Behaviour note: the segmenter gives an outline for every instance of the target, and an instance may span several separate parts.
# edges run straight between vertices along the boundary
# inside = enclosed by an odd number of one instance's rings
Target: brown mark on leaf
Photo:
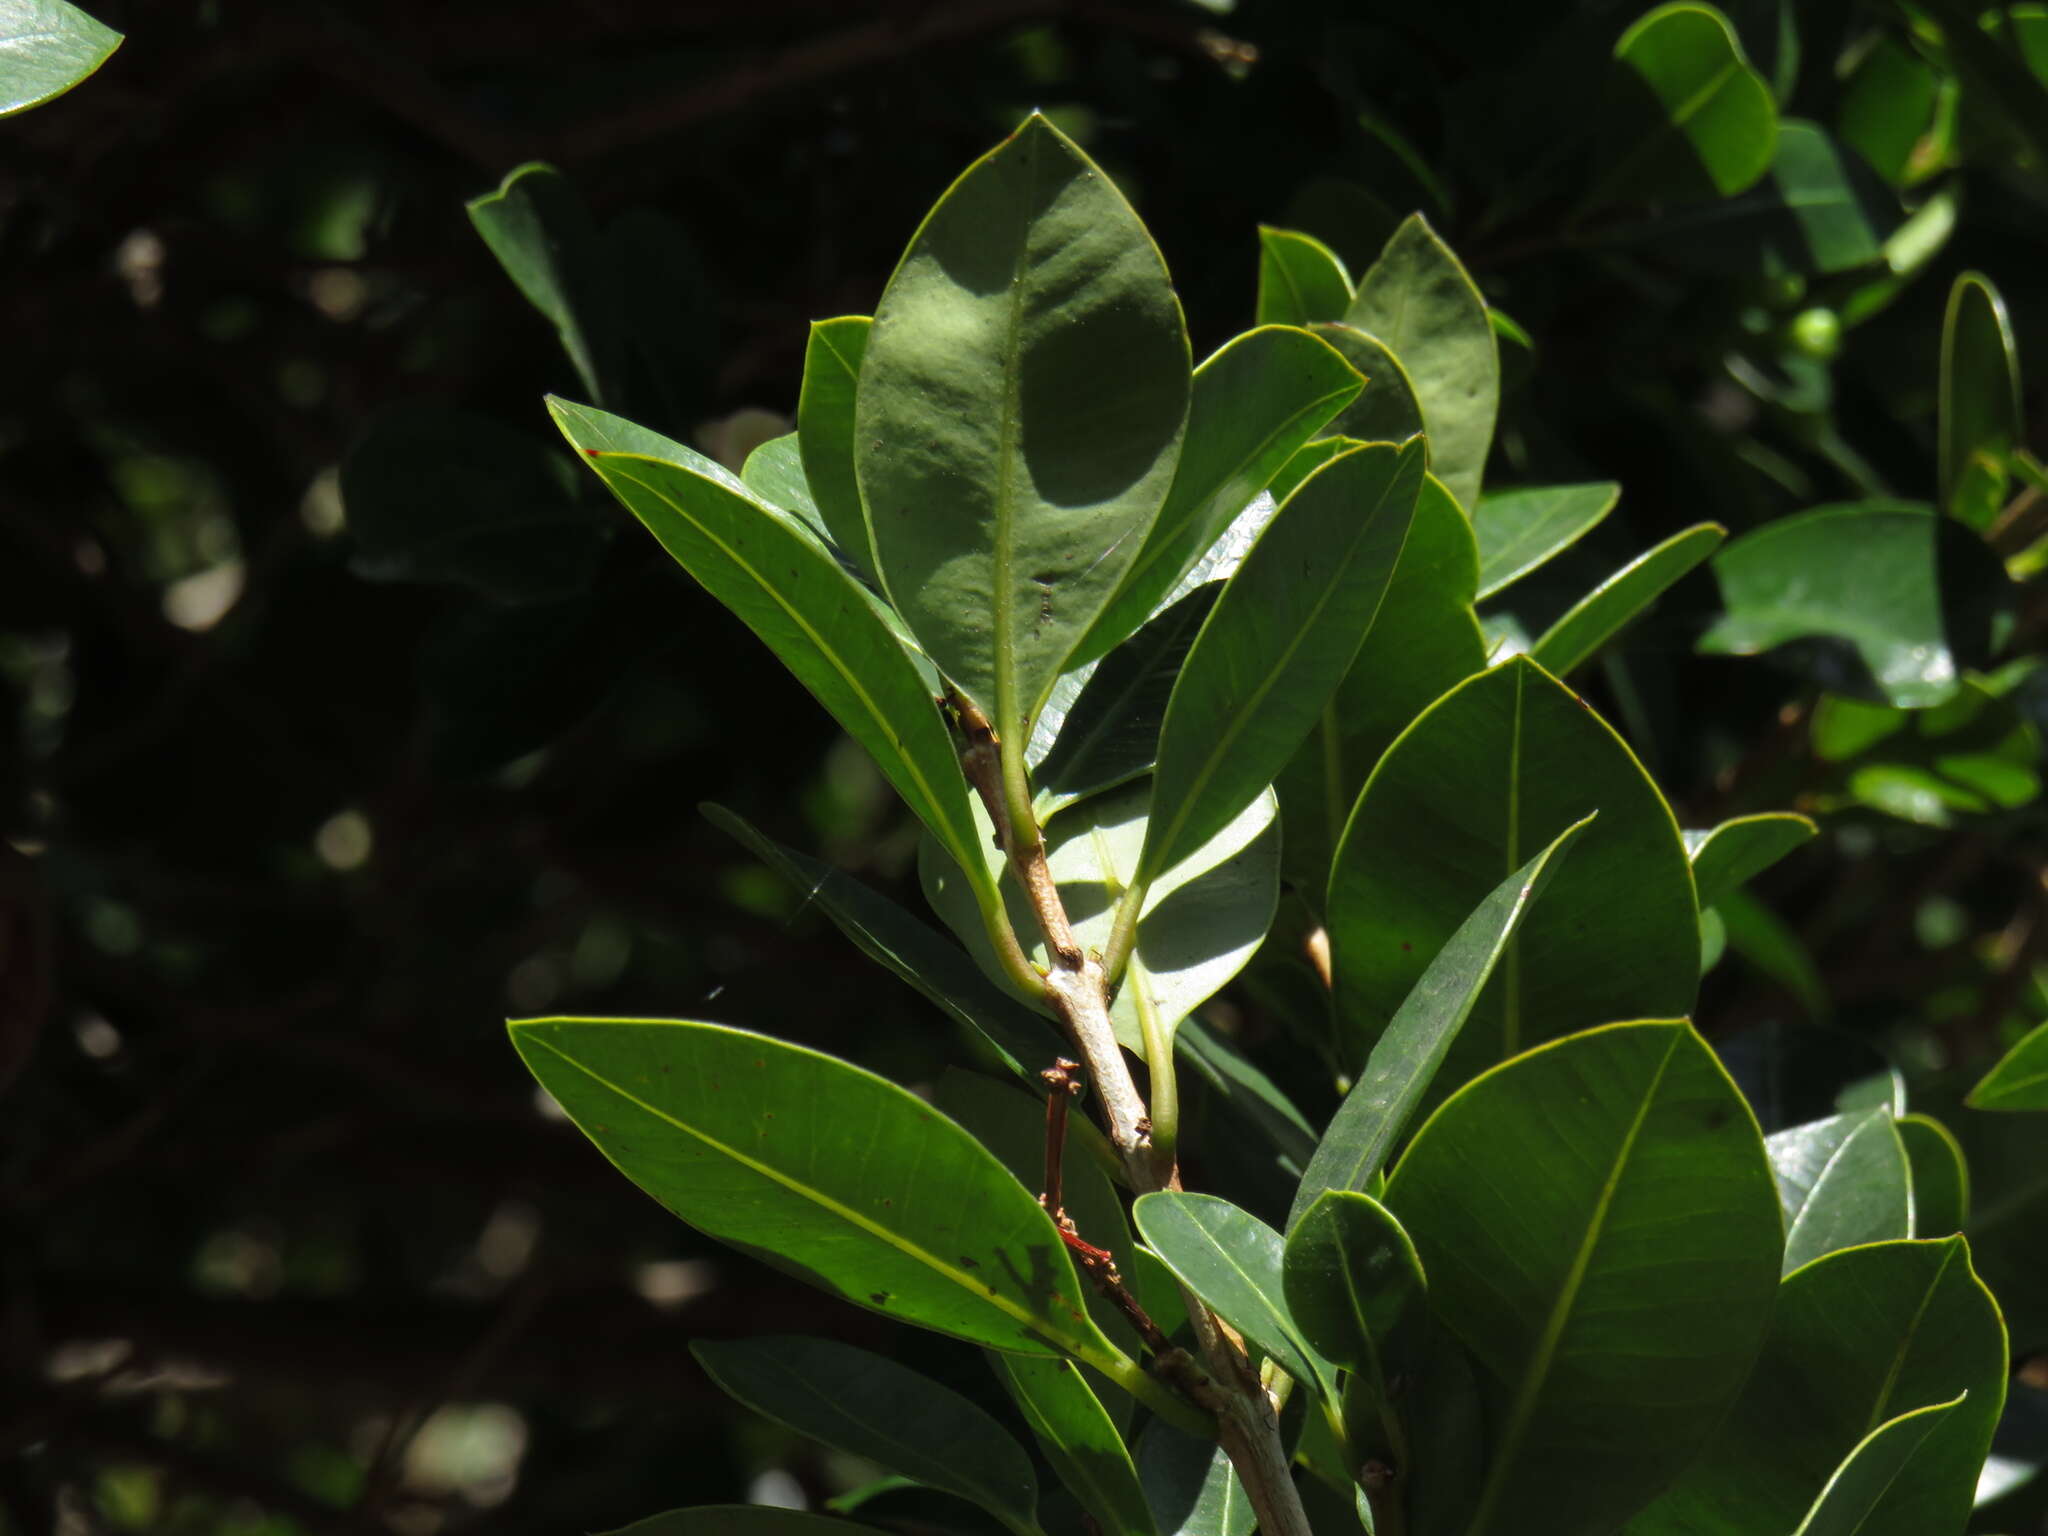
[[[1039,611],[1035,627],[1042,628],[1054,618],[1053,602],[1054,585],[1058,577],[1057,573],[1046,573],[1032,576],[1031,580],[1039,590]]]
[[[963,1268],[970,1269],[975,1269],[979,1267],[978,1261],[968,1255],[959,1255],[959,1262]]]
[[[886,1305],[890,1298],[890,1293],[883,1291],[878,1291],[870,1294],[870,1301],[877,1306]]]

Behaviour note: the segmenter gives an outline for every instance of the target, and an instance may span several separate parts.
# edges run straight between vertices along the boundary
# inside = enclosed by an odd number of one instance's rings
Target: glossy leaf
[[[866,316],[847,316],[812,323],[807,344],[797,415],[799,445],[804,473],[821,521],[836,545],[870,576],[878,568],[855,470],[855,405],[857,384],[872,321]]]
[[[1093,658],[1123,640],[1150,617],[1288,460],[1357,397],[1365,383],[1336,348],[1303,330],[1264,325],[1227,343],[1195,370],[1185,443],[1166,500],[1117,594],[1076,650],[1077,657]]]
[[[2048,1110],[2048,1024],[2043,1024],[2026,1035],[1971,1089],[1966,1101],[1972,1108],[1983,1110]]]
[[[1138,1472],[1160,1536],[1249,1536],[1256,1524],[1256,1514],[1225,1450],[1211,1439],[1197,1439],[1159,1420],[1148,1425],[1138,1441],[1136,1460]]]
[[[1373,266],[1361,278],[1343,322],[1383,342],[1399,360],[1419,402],[1428,438],[1429,468],[1463,508],[1476,505],[1500,397],[1497,342],[1483,297],[1461,263],[1418,213],[1400,224]]]
[[[554,328],[589,397],[600,404],[613,403],[622,363],[624,323],[621,295],[605,245],[584,203],[564,177],[550,166],[535,162],[510,171],[497,190],[466,204],[472,225],[525,298]]]
[[[1315,1391],[1326,1403],[1335,1400],[1335,1380],[1330,1364],[1306,1342],[1288,1307],[1284,1279],[1284,1244],[1281,1235],[1248,1212],[1217,1196],[1166,1190],[1140,1196],[1132,1213],[1142,1237],[1183,1284],[1304,1388]]]
[[[1529,488],[1488,494],[1481,498],[1471,517],[1479,554],[1478,599],[1489,598],[1572,546],[1611,512],[1619,500],[1620,486],[1612,481],[1595,483]]]
[[[2024,436],[2018,360],[2011,325],[1999,292],[1981,273],[1960,274],[1951,290],[1942,337],[1939,410],[1939,483],[1942,509],[1974,529],[1989,528],[2004,505],[2010,477],[2007,461]]]
[[[1967,1399],[1966,1392],[1948,1402],[1917,1408],[1881,1424],[1863,1439],[1836,1470],[1793,1536],[1863,1536],[1900,1478],[1934,1429]]]
[[[1278,512],[1226,586],[1189,653],[1162,724],[1156,774],[1157,802],[1166,809],[1149,827],[1138,875],[1148,882],[1204,844],[1259,796],[1307,735],[1371,628],[1407,535],[1423,473],[1420,443],[1401,448],[1375,444],[1343,454],[1304,481]]]
[[[1874,501],[1826,507],[1771,522],[1729,543],[1712,561],[1725,611],[1698,643],[1705,653],[1745,655],[1815,638],[1835,642],[1847,651],[1821,679],[1840,692],[1864,694],[1907,709],[1937,704],[1953,696],[1960,671],[1989,653],[1988,620],[1978,620],[2005,600],[2006,581],[1994,558],[1978,541],[1934,516],[1921,504]]]
[[[1730,24],[1720,12],[1705,4],[1677,3],[1658,7],[1632,24],[1616,44],[1611,75],[1610,163],[1590,201],[1594,205],[1628,197],[1668,202],[1731,197],[1757,181],[1769,167],[1776,144],[1777,112],[1770,87],[1748,62]]]
[[[812,902],[864,953],[912,986],[954,1020],[980,1036],[1010,1071],[1029,1081],[1062,1042],[1052,1021],[1027,1009],[989,981],[964,953],[905,909],[841,871],[775,841],[726,808],[709,804],[701,808],[707,819],[748,848]]]
[[[1472,1351],[1496,1388],[1489,1461],[1469,1536],[1565,1536],[1616,1528],[1687,1462],[1736,1398],[1767,1325],[1777,1280],[1778,1206],[1757,1128],[1734,1085],[1687,1023],[1611,1025],[1544,1046],[1487,1073],[1450,1098],[1417,1135],[1390,1178],[1384,1202],[1412,1236],[1429,1281],[1432,1310]]]
[[[1812,733],[1815,755],[1824,764],[1841,764],[1835,779],[1839,795],[1900,819],[1934,828],[1953,825],[1959,816],[1993,814],[2027,805],[2041,792],[2041,743],[2036,730],[2009,699],[1995,695],[1975,678],[1967,678],[1944,704],[1916,710],[1900,710],[1832,696],[1823,697],[1813,714]]]
[[[1301,1336],[1313,1349],[1352,1372],[1364,1374],[1381,1392],[1389,1379],[1408,1370],[1427,1330],[1426,1279],[1412,1242],[1391,1213],[1367,1195],[1353,1191],[1330,1191],[1314,1202],[1287,1236],[1282,1274],[1286,1301]]]
[[[1788,1273],[1828,1253],[1858,1244],[1914,1236],[1911,1176],[1905,1150],[1888,1107],[1842,1115],[1781,1131],[1766,1141],[1787,1225],[1783,1270]]]
[[[741,481],[760,498],[798,517],[828,541],[832,538],[816,507],[800,455],[800,447],[795,434],[784,434],[761,443],[748,454],[740,474]]]
[[[1739,1402],[1678,1481],[1629,1527],[1630,1536],[1677,1536],[1702,1531],[1793,1531],[1845,1460],[1874,1428],[1918,1408],[1968,1398],[1934,1427],[1902,1467],[1857,1536],[1916,1536],[1962,1529],[1971,1509],[1973,1488],[2005,1396],[2005,1334],[1993,1299],[1974,1273],[1962,1238],[1890,1243],[1841,1250],[1791,1274],[1781,1286],[1767,1341]]]
[[[516,1022],[511,1034],[524,1062],[569,1116],[626,1175],[690,1225],[781,1266],[857,1305],[1002,1350],[1063,1349],[1124,1375],[1103,1336],[1079,1309],[1079,1287],[1065,1248],[1037,1199],[967,1133],[898,1086],[832,1057],[743,1031],[698,1022],[556,1018]]]
[[[678,1509],[644,1519],[612,1532],[607,1536],[847,1536],[847,1532],[867,1529],[842,1519],[769,1505],[726,1505]]]
[[[1290,1233],[1327,1191],[1361,1190],[1380,1171],[1441,1068],[1457,1035],[1499,964],[1510,954],[1516,933],[1573,844],[1590,823],[1590,817],[1570,825],[1539,853],[1494,888],[1474,909],[1431,960],[1374,1045],[1364,1069],[1339,1106],[1302,1180],[1289,1215]],[[1346,907],[1328,926],[1334,977],[1343,978],[1375,935],[1349,925],[1353,909]],[[1352,873],[1340,864],[1332,881],[1348,881]],[[1346,843],[1347,855],[1365,846]]]
[[[1760,813],[1733,818],[1704,833],[1685,832],[1699,904],[1703,909],[1713,905],[1726,893],[1736,889],[1818,835],[1818,826],[1806,817],[1790,813]]]
[[[1386,344],[1351,324],[1323,323],[1311,327],[1314,335],[1345,357],[1346,362],[1366,380],[1359,396],[1328,424],[1327,433],[1360,442],[1402,442],[1424,431],[1424,417],[1414,384],[1403,365]]]
[[[1552,624],[1531,646],[1530,657],[1560,678],[1577,668],[1641,614],[1676,582],[1712,554],[1726,536],[1726,530],[1715,524],[1700,524],[1672,536],[1613,573]]]
[[[1616,1016],[1681,1015],[1693,1004],[1699,940],[1690,868],[1670,809],[1619,737],[1575,695],[1525,658],[1516,658],[1460,685],[1426,711],[1381,760],[1353,810],[1332,873],[1326,912],[1330,932],[1345,934],[1345,959],[1335,978],[1335,998],[1354,1050],[1378,1040],[1434,958],[1492,891],[1574,823],[1598,812],[1519,929],[1511,963],[1496,970],[1457,1038],[1439,1092],[1535,1042]]]
[[[1911,1173],[1914,1204],[1914,1236],[1933,1238],[1943,1237],[1962,1231],[1969,1215],[1969,1182],[1967,1164],[1961,1146],[1945,1126],[1928,1115],[1915,1113],[1899,1116],[1895,1125],[1905,1148]]]
[[[757,1412],[805,1436],[981,1506],[1021,1536],[1036,1532],[1037,1483],[1028,1454],[998,1422],[961,1394],[883,1356],[827,1339],[768,1335],[742,1339],[694,1341],[691,1352],[721,1389]]]
[[[0,11],[0,117],[23,111],[63,94],[93,74],[121,44],[123,36],[66,0],[10,0]]]
[[[952,738],[911,655],[870,600],[801,523],[758,500],[740,481],[699,455],[597,410],[552,401],[556,422],[608,486],[702,585],[748,624],[863,747],[920,819],[951,850],[978,849],[969,877],[986,883],[986,866],[977,856],[980,837]]]
[[[1070,1361],[991,1353],[989,1359],[1036,1437],[1059,1480],[1081,1505],[1103,1536],[1156,1536],[1156,1527],[1124,1438],[1091,1388]]]
[[[1190,360],[1180,309],[1157,249],[1114,184],[1044,117],[1033,114],[1008,140],[966,170],[926,217],[880,299],[863,358],[855,414],[855,465],[883,586],[935,664],[986,710],[1000,738],[1022,745],[1052,685],[1135,561],[1173,478],[1189,406]]]
[[[1303,326],[1340,319],[1352,299],[1352,286],[1342,260],[1322,242],[1301,232],[1261,226],[1257,306],[1257,324]]]

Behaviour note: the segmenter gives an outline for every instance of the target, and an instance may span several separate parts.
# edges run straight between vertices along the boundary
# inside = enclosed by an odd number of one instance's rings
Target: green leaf
[[[1499,362],[1497,343],[1484,299],[1461,263],[1418,212],[1402,222],[1360,284],[1343,322],[1380,340],[1400,360],[1419,402],[1429,442],[1429,468],[1464,508],[1476,505],[1498,406]]]
[[[1496,1387],[1489,1464],[1469,1535],[1573,1536],[1616,1528],[1690,1459],[1736,1398],[1771,1314],[1780,1230],[1777,1200],[1754,1118],[1711,1051],[1684,1021],[1609,1025],[1536,1049],[1480,1077],[1446,1102],[1413,1141],[1389,1180],[1384,1202],[1412,1236],[1429,1280],[1432,1310],[1471,1350]],[[1597,825],[1570,867],[1584,869]]]
[[[1134,562],[1172,481],[1189,407],[1190,363],[1182,316],[1159,252],[1113,183],[1043,117],[1034,114],[1008,140],[966,170],[925,219],[880,300],[863,359],[856,408],[855,464],[883,585],[934,663],[986,710],[1000,738],[1021,748],[1053,683]]]
[[[2011,476],[2007,461],[2024,436],[2019,367],[2011,325],[1998,290],[1980,272],[1961,273],[1951,290],[1942,335],[1939,407],[1939,467],[1940,505],[1949,515],[1980,531],[1990,526],[2003,507]]]
[[[1621,739],[1575,695],[1526,658],[1516,658],[1458,686],[1424,713],[1382,758],[1354,808],[1333,868],[1326,909],[1329,931],[1345,933],[1345,962],[1335,975],[1335,998],[1353,1050],[1377,1040],[1451,936],[1500,884],[1569,827],[1598,811],[1542,900],[1523,920],[1509,959],[1486,985],[1440,1076],[1440,1093],[1528,1045],[1608,1018],[1684,1014],[1694,1001],[1699,941],[1691,873],[1670,809]]]
[[[857,482],[855,443],[856,389],[872,321],[868,316],[847,316],[812,323],[807,344],[797,417],[801,462],[819,516],[835,544],[852,558],[861,572],[871,577],[877,568],[872,539]]]
[[[1365,383],[1336,349],[1304,330],[1264,325],[1229,342],[1195,370],[1185,443],[1166,500],[1117,594],[1076,649],[1082,660],[1100,655],[1132,633],[1167,600],[1178,584],[1289,459],[1358,396]]]
[[[621,295],[605,245],[584,203],[560,172],[536,161],[510,171],[498,189],[465,205],[474,227],[523,296],[553,325],[591,400],[614,404],[624,345]]]
[[[1914,1113],[1898,1117],[1896,1127],[1905,1148],[1911,1171],[1916,1237],[1944,1237],[1963,1230],[1969,1212],[1969,1181],[1967,1165],[1961,1146],[1945,1126],[1928,1115]]]
[[[840,1536],[871,1529],[842,1519],[767,1505],[727,1505],[679,1509],[656,1515],[611,1532],[607,1536]]]
[[[1781,1131],[1766,1139],[1787,1225],[1783,1269],[1786,1274],[1830,1252],[1858,1244],[1911,1237],[1914,1231],[1911,1179],[1905,1149],[1888,1107],[1836,1116]]]
[[[1323,243],[1304,233],[1261,226],[1257,305],[1257,323],[1302,326],[1339,319],[1352,299],[1352,286],[1341,258]]]
[[[1305,1340],[1289,1310],[1284,1283],[1284,1242],[1280,1235],[1256,1217],[1218,1196],[1163,1190],[1141,1196],[1132,1209],[1141,1236],[1182,1283],[1285,1372],[1328,1404],[1336,1400],[1334,1370]]]
[[[1636,619],[1669,588],[1709,556],[1727,536],[1724,527],[1709,523],[1688,528],[1655,546],[1609,576],[1549,627],[1531,646],[1530,657],[1560,678],[1592,658],[1607,642]]]
[[[1125,1440],[1080,1372],[1068,1361],[990,1352],[989,1359],[1033,1431],[1056,1475],[1104,1536],[1157,1536],[1155,1525]]]
[[[966,1132],[893,1083],[820,1053],[735,1029],[700,1022],[556,1018],[519,1021],[510,1026],[514,1045],[543,1087],[619,1169],[684,1221],[860,1306],[999,1350],[1068,1351],[1126,1380],[1135,1372],[1081,1312],[1079,1287],[1065,1247],[1037,1199]]]
[[[1777,520],[1733,540],[1711,561],[1725,610],[1697,645],[1706,654],[1748,655],[1816,637],[1838,643],[1848,654],[1828,656],[1824,684],[1911,709],[1936,704],[1953,696],[1960,671],[1990,654],[1988,613],[2007,600],[2008,584],[1993,555],[1975,538],[1915,503],[1870,501],[1825,507]]]
[[[1913,1459],[1934,1429],[1967,1400],[1967,1391],[1948,1402],[1918,1408],[1885,1422],[1864,1438],[1836,1470],[1793,1536],[1863,1536]]]
[[[1939,169],[1954,148],[1955,87],[1929,61],[1893,37],[1880,35],[1862,52],[1844,82],[1836,120],[1841,138],[1890,183],[1902,187],[1914,185]]]
[[[1137,1469],[1160,1536],[1250,1536],[1256,1524],[1256,1514],[1225,1450],[1213,1441],[1194,1437],[1156,1419],[1146,1427],[1137,1444]]]
[[[726,808],[707,803],[700,808],[708,820],[747,847],[819,908],[854,944],[988,1044],[1006,1068],[1029,1082],[1062,1042],[1051,1020],[1027,1010],[989,981],[965,954],[906,910],[839,870],[775,841]]]
[[[1303,1177],[1288,1217],[1290,1233],[1326,1191],[1362,1190],[1384,1168],[1388,1156],[1437,1075],[1458,1033],[1503,957],[1510,956],[1516,932],[1578,836],[1593,818],[1589,816],[1565,828],[1551,843],[1494,888],[1465,919],[1430,961],[1373,1047],[1364,1070],[1340,1104]],[[1350,926],[1353,907],[1334,907],[1329,932],[1333,976],[1344,979],[1375,935]],[[1332,881],[1349,881],[1352,873],[1340,861]],[[1355,855],[1365,844],[1346,842],[1345,856]]]
[[[1981,1110],[2048,1110],[2048,1023],[2035,1028],[2016,1045],[1971,1089],[1966,1101],[1969,1106]]]
[[[748,454],[740,474],[741,482],[761,499],[795,515],[827,541],[833,542],[816,506],[801,459],[797,435],[785,434],[762,442]]]
[[[1327,433],[1360,442],[1402,442],[1424,431],[1424,416],[1413,383],[1403,365],[1383,342],[1350,324],[1319,323],[1311,327],[1312,333],[1343,356],[1349,366],[1366,380],[1360,395],[1327,425]]]
[[[97,71],[121,44],[124,36],[65,0],[8,0],[0,10],[0,117],[20,112],[63,94]]]
[[[981,837],[950,733],[914,661],[870,598],[799,521],[758,500],[741,482],[693,452],[591,408],[550,401],[557,424],[613,492],[707,590],[747,623],[863,747],[926,826],[959,858],[974,850],[968,872],[994,900],[977,844]]]
[[[1317,1142],[1316,1132],[1299,1110],[1275,1082],[1228,1039],[1206,1027],[1197,1016],[1183,1019],[1174,1039],[1180,1061],[1193,1067],[1216,1095],[1234,1108],[1266,1136],[1284,1167],[1290,1167],[1296,1179],[1309,1160]]]
[[[1301,1336],[1314,1349],[1347,1370],[1366,1375],[1382,1395],[1388,1380],[1407,1371],[1418,1353],[1427,1328],[1426,1280],[1412,1241],[1387,1209],[1363,1193],[1341,1190],[1327,1192],[1311,1205],[1286,1239],[1283,1274],[1285,1300]]]
[[[1777,112],[1770,87],[1748,62],[1732,27],[1720,12],[1704,4],[1678,3],[1658,7],[1629,26],[1615,46],[1606,142],[1612,146],[1611,163],[1587,203],[1590,208],[1628,197],[1665,203],[1732,197],[1758,180],[1771,165],[1777,137]]]
[[[1375,444],[1343,454],[1305,480],[1276,515],[1223,591],[1191,650],[1167,708],[1159,743],[1156,801],[1169,810],[1150,825],[1138,874],[1148,882],[1204,844],[1264,791],[1314,724],[1327,698],[1343,678],[1373,622],[1406,538],[1423,474],[1420,443],[1401,448]]]
[[[1699,904],[1703,909],[1713,905],[1726,893],[1736,889],[1818,835],[1818,827],[1809,818],[1791,813],[1763,813],[1736,817],[1704,833],[1685,832]]]
[[[1727,946],[1790,993],[1814,1021],[1826,1021],[1832,1014],[1832,1000],[1812,953],[1801,938],[1773,910],[1740,889],[1723,893],[1714,906],[1724,924]]]
[[[1790,1531],[1805,1516],[1842,1463],[1873,1430],[1909,1411],[1969,1396],[1937,1425],[1905,1463],[1857,1536],[1915,1536],[1962,1529],[2005,1392],[2006,1346],[1997,1305],[1973,1271],[1963,1238],[1891,1242],[1840,1250],[1791,1274],[1781,1286],[1767,1341],[1737,1405],[1678,1481],[1629,1527],[1630,1536],[1687,1536],[1698,1531]]]
[[[885,1357],[826,1339],[770,1335],[742,1339],[693,1341],[690,1350],[720,1388],[745,1405],[800,1434],[981,1506],[1020,1536],[1036,1533],[1037,1483],[1028,1454],[1008,1432],[970,1399]]]
[[[1816,758],[1823,764],[1841,764],[1835,786],[1848,799],[1910,822],[1938,828],[1953,825],[1959,815],[1988,815],[2019,808],[2034,800],[2041,790],[2041,744],[2035,729],[2009,698],[1997,697],[1975,678],[1965,678],[1948,702],[1920,710],[1898,710],[1825,695],[1814,712],[1812,734]]]
[[[1592,483],[1520,489],[1483,495],[1471,517],[1480,560],[1477,597],[1483,599],[1496,594],[1567,549],[1603,520],[1618,502],[1621,487],[1615,482]]]

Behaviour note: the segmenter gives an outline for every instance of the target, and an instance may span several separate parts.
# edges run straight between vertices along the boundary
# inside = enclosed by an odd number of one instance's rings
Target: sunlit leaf
[[[2008,1052],[1971,1090],[1967,1100],[1971,1107],[1982,1110],[2048,1110],[2048,1024],[2043,1024],[2032,1031]]]

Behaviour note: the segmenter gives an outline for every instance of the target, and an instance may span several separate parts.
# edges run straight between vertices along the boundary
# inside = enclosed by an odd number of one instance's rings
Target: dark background
[[[744,1499],[764,1471],[829,1495],[848,1473],[720,1400],[686,1353],[687,1338],[768,1328],[891,1337],[673,1223],[542,1109],[500,1026],[508,1012],[680,1013],[758,1025],[920,1082],[961,1051],[945,1025],[696,815],[710,799],[901,894],[914,836],[874,773],[768,656],[556,453],[540,397],[580,390],[552,332],[500,272],[462,210],[524,160],[554,162],[616,246],[631,319],[661,343],[625,411],[683,439],[740,409],[793,410],[808,319],[869,310],[915,222],[955,174],[1036,105],[1052,111],[1127,188],[1177,274],[1199,357],[1252,320],[1258,222],[1315,229],[1362,270],[1398,217],[1421,206],[1538,344],[1534,373],[1512,362],[1496,483],[1620,479],[1622,510],[1554,580],[1568,596],[1657,538],[1706,517],[1733,528],[1875,490],[1932,495],[1935,352],[1949,277],[1977,265],[2002,284],[2024,346],[2042,331],[2040,182],[1999,152],[1955,172],[1967,217],[1938,262],[1824,366],[1798,361],[1788,322],[1832,292],[1658,243],[1655,210],[1589,240],[1560,233],[1597,146],[1561,126],[1634,8],[1435,3],[1413,17],[1351,4],[1247,0],[1227,15],[1168,0],[798,0],[300,4],[102,3],[126,46],[74,94],[0,126],[0,1067],[0,1481],[6,1531],[598,1531],[680,1503]],[[1942,835],[1854,818],[1763,886],[1813,946],[1846,1028],[1940,1066],[1981,1059],[2031,991],[2043,919],[2039,824],[2028,814]],[[1789,672],[1688,655],[1714,591],[1692,578],[1587,686],[1664,781],[1686,824],[1799,797],[1805,770],[1776,713],[1807,695]],[[459,579],[402,516],[533,496],[563,543],[501,546]],[[1797,106],[1825,120],[1838,87],[1829,49],[1892,13],[1825,1],[1802,7]],[[1734,962],[1712,976],[1700,1017],[1710,1031],[1799,1016],[1783,987]],[[1769,52],[1777,6],[1730,6],[1754,51]],[[1396,126],[1442,194],[1409,170],[1367,120]],[[1786,387],[1740,387],[1731,356]],[[1247,1040],[1261,1040],[1257,998],[1237,1004]]]

